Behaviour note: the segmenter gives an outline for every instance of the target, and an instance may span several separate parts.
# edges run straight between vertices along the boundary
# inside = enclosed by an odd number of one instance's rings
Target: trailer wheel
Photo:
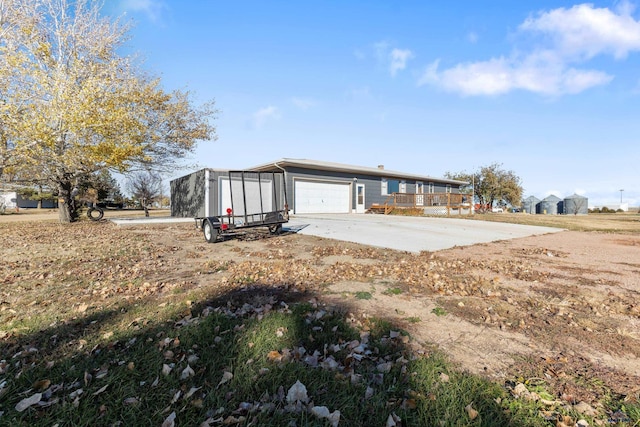
[[[215,243],[218,237],[219,231],[217,228],[213,227],[213,226],[209,220],[208,219],[204,221],[203,226],[203,232],[205,239],[208,243]]]
[[[87,214],[88,218],[94,221],[98,221],[102,219],[104,215],[104,211],[101,208],[97,207],[91,207],[87,210]]]
[[[271,226],[270,225],[269,230],[272,235],[280,235],[282,232],[282,224],[276,224],[278,225]]]

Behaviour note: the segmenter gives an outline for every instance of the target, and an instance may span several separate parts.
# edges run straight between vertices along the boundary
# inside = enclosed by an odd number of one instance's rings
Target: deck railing
[[[372,205],[371,210],[380,212],[386,215],[390,213],[395,209],[424,209],[425,213],[431,211],[435,214],[441,214],[451,215],[452,212],[460,214],[464,212],[472,215],[471,202],[471,196],[466,194],[444,193],[422,193],[418,194],[408,193],[392,193],[382,205],[376,204]]]

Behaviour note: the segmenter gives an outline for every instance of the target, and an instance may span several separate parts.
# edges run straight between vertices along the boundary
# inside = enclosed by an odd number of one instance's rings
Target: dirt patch
[[[218,295],[252,287],[276,287],[320,295],[328,304],[339,305],[359,315],[387,318],[403,326],[413,337],[416,344],[439,347],[464,369],[499,379],[541,378],[573,400],[597,401],[604,388],[636,400],[640,391],[640,282],[640,236],[576,232],[566,232],[451,249],[432,253],[413,254],[294,234],[272,237],[258,232],[212,245],[190,224],[118,227],[106,222],[94,223],[85,222],[66,226],[50,223],[0,224],[3,240],[0,271],[0,318],[3,340],[20,333],[19,324],[27,317],[73,317],[87,312],[108,310],[144,300],[160,304],[187,294],[192,298],[213,299]]]

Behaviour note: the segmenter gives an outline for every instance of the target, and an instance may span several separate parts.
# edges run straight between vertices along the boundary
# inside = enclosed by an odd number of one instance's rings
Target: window
[[[388,185],[387,183],[388,189],[388,194],[396,193],[400,192],[400,182],[397,180],[388,180]]]
[[[416,194],[423,194],[424,189],[423,188],[423,183],[419,181],[417,181],[416,184]]]
[[[428,191],[431,195],[432,194],[435,192],[435,184],[433,182],[429,182],[428,185]]]
[[[404,181],[400,181],[399,186],[399,192],[402,193],[406,193],[406,181],[402,180]]]
[[[381,194],[384,195],[389,195],[393,193],[397,193],[400,192],[400,182],[397,180],[392,180],[383,178],[381,181]]]
[[[451,193],[452,191],[452,186],[449,184],[447,184],[446,187],[446,193]]]

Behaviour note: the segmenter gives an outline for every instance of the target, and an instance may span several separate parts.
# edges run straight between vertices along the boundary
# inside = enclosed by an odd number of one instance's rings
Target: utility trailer
[[[271,234],[281,234],[283,224],[289,221],[289,213],[284,172],[228,171],[228,177],[223,177],[220,187],[220,210],[226,212],[216,216],[195,217],[196,227],[202,230],[206,241],[210,243],[214,243],[228,236],[245,232],[247,228],[266,227]]]

